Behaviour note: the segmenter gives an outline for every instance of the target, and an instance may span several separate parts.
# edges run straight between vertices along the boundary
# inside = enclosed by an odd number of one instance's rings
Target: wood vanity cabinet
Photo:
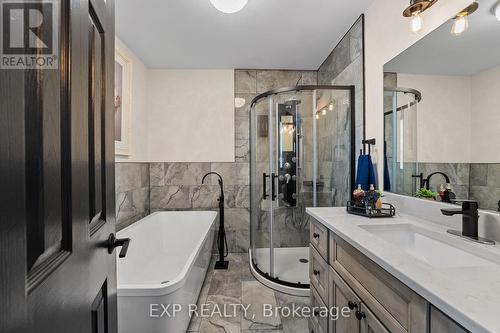
[[[309,328],[310,332],[319,333],[461,333],[467,332],[420,296],[353,247],[340,237],[311,217],[310,260],[311,305],[338,309],[338,317],[321,318],[313,315],[310,321]],[[340,313],[344,307],[350,308],[349,317],[343,317]]]
[[[431,333],[439,333],[443,332],[450,333],[465,333],[470,332],[463,328],[436,308],[433,306],[431,306],[430,311],[430,329]]]

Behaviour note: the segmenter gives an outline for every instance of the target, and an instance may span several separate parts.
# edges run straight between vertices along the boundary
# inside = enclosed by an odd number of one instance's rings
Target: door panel
[[[250,167],[251,171],[250,175],[251,179],[251,199],[252,211],[257,212],[256,214],[252,214],[252,256],[253,263],[259,270],[265,274],[270,274],[271,261],[271,213],[270,215],[272,202],[271,199],[272,194],[271,185],[270,161],[269,110],[269,99],[262,99],[252,106],[250,121],[251,141],[251,150],[252,150]]]
[[[349,317],[339,316],[337,320],[330,320],[330,333],[360,333],[361,329],[360,325],[360,321],[356,318],[355,313],[360,307],[361,301],[334,270],[330,268],[329,279],[329,303],[330,307],[334,307],[341,309],[348,306],[351,309]]]
[[[3,301],[0,307],[0,332],[112,332],[116,332],[116,254],[109,254],[105,244],[110,234],[115,232],[113,79],[114,63],[114,2],[110,0],[74,1],[60,1],[59,20],[52,26],[59,31],[58,69],[0,69],[0,140],[0,180],[5,186],[1,194],[0,235],[0,297]]]
[[[383,325],[375,316],[366,306],[367,305],[363,304],[361,306],[361,316],[365,317],[361,320],[361,332],[364,333],[390,333]]]

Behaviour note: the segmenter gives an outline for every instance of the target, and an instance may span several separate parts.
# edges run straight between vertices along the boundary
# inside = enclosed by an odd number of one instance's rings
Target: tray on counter
[[[392,204],[386,203],[382,203],[382,209],[374,209],[369,206],[359,205],[352,201],[348,201],[347,206],[347,212],[351,214],[362,216],[370,218],[387,218],[394,217],[396,212],[395,208]]]

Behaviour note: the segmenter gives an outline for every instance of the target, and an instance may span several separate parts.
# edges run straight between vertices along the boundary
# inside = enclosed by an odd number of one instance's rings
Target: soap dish
[[[374,209],[370,206],[360,205],[352,201],[348,201],[347,206],[347,212],[351,214],[362,216],[370,218],[389,218],[394,217],[396,212],[395,207],[391,204],[387,203],[383,203],[381,209]]]

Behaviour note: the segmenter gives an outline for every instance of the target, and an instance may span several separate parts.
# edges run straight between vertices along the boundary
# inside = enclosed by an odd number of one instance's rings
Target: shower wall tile
[[[317,85],[318,80],[318,76],[317,71],[302,71],[302,78],[300,84],[303,85]]]
[[[256,85],[256,78],[257,70],[235,70],[235,94],[254,94],[257,92]]]
[[[240,140],[249,140],[249,117],[235,117],[235,139]]]
[[[250,161],[249,150],[249,140],[236,139],[235,142],[235,161],[238,162],[248,162]]]
[[[362,146],[361,141],[364,135],[364,68],[363,64],[364,60],[363,43],[363,19],[361,16],[355,23],[350,30],[333,50],[318,70],[318,85],[353,85],[355,88],[355,102],[353,106],[355,110],[355,122],[354,126],[355,132],[355,154],[357,156]],[[325,193],[322,194],[322,202],[327,205],[329,199],[335,205],[345,205],[345,201],[350,197],[350,169],[346,161],[349,161],[350,149],[350,138],[345,135],[350,129],[349,108],[346,108],[344,113],[339,113],[335,121],[335,132],[340,134],[334,137],[335,149],[332,158],[333,165],[332,176],[328,179],[329,183]],[[328,146],[328,140],[324,142]]]
[[[277,70],[257,70],[257,93],[263,93],[277,88],[288,87],[292,87],[298,85],[310,84],[317,81],[314,77],[317,77],[316,71],[297,71],[289,70],[291,71]]]
[[[235,117],[249,117],[249,113],[251,105],[252,100],[258,95],[256,94],[235,94],[236,99],[237,98],[242,98],[245,100],[245,104],[241,107],[239,108],[235,107]]]
[[[351,61],[361,56],[363,52],[363,25],[361,20],[358,20],[354,25],[349,32],[350,44],[350,53]]]

